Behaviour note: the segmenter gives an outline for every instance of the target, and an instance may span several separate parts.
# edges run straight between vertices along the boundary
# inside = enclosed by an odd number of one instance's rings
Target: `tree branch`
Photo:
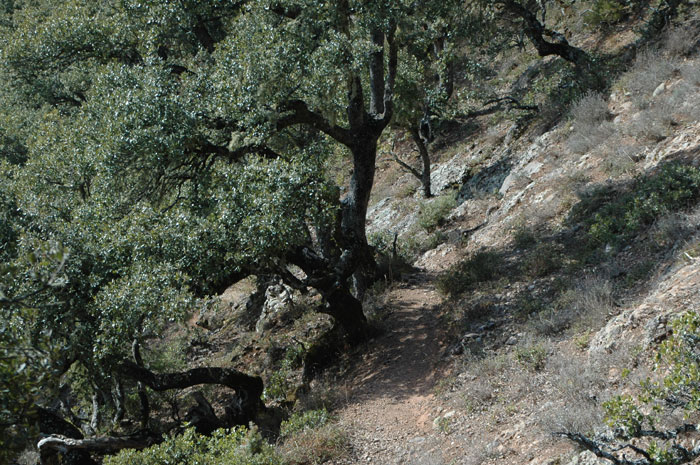
[[[371,41],[376,50],[371,52],[369,69],[371,97],[370,98],[370,112],[373,117],[384,114],[385,108],[385,87],[384,64],[384,43],[385,35],[380,29],[376,28],[371,33]]]
[[[392,155],[394,160],[403,168],[418,179],[418,180],[422,180],[422,174],[402,160],[400,159],[396,153],[392,151]]]
[[[174,389],[181,389],[201,384],[219,384],[230,388],[243,395],[245,401],[256,407],[262,407],[261,397],[263,390],[263,383],[261,378],[248,375],[231,368],[211,367],[194,368],[183,372],[159,374],[154,373],[148,369],[140,366],[135,363],[126,361],[117,367],[117,371],[122,375],[143,383],[150,388],[159,392]]]
[[[142,449],[158,443],[163,439],[152,436],[109,437],[102,437],[83,439],[70,438],[62,435],[53,435],[39,441],[37,445],[39,452],[45,454],[48,450],[52,450],[64,453],[74,450],[78,450],[102,454],[113,453],[126,448],[133,449]]]
[[[589,438],[579,433],[561,432],[555,432],[553,435],[567,438],[577,443],[597,456],[608,460],[612,462],[616,465],[649,465],[648,460],[638,461],[621,460],[609,452],[604,450],[605,445]]]
[[[347,145],[352,145],[352,140],[349,130],[336,125],[332,125],[329,121],[319,114],[309,109],[306,103],[300,100],[295,99],[285,103],[282,108],[289,113],[281,118],[277,121],[277,129],[280,130],[296,125],[303,124],[307,124],[331,137],[342,144]]]
[[[398,45],[395,38],[396,24],[392,24],[391,30],[387,35],[387,41],[389,45],[388,75],[385,83],[384,100],[384,113],[382,119],[382,123],[386,126],[392,120],[394,109],[393,95],[398,65]]]
[[[558,56],[572,63],[578,68],[585,68],[590,62],[588,55],[582,50],[569,44],[566,38],[562,34],[549,30],[538,20],[536,15],[517,1],[513,0],[499,0],[495,3],[502,6],[507,11],[520,18],[524,21],[524,33],[534,46],[541,57],[552,55]],[[550,42],[545,39],[545,36],[551,37],[556,42]]]
[[[454,119],[461,121],[481,116],[492,114],[504,108],[502,103],[506,102],[510,103],[509,108],[527,111],[539,111],[539,107],[536,105],[529,105],[521,104],[516,98],[509,96],[504,97],[497,97],[486,101],[483,105],[493,105],[493,106],[484,108],[479,110],[473,110],[466,113],[455,115]]]

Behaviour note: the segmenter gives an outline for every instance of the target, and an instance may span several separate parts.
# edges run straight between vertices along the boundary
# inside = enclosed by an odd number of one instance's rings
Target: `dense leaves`
[[[123,465],[137,463],[148,465],[163,465],[176,463],[224,465],[272,465],[281,464],[282,460],[256,430],[248,430],[244,428],[229,430],[216,430],[210,438],[200,435],[190,428],[180,435],[166,439],[163,443],[149,448],[143,451],[125,451],[106,460],[106,465]]]
[[[141,361],[135,347],[144,352],[144,360],[156,359],[147,352],[166,327],[184,321],[206,299],[249,274],[285,274],[290,257],[313,257],[303,265],[323,294],[357,313],[342,320],[364,322],[360,304],[347,292],[347,279],[369,255],[364,229],[366,208],[373,181],[377,141],[398,106],[410,114],[416,91],[409,81],[426,72],[420,62],[437,36],[446,35],[459,2],[268,1],[264,0],[147,1],[21,0],[3,2],[0,11],[0,95],[4,104],[0,111],[0,237],[3,385],[13,386],[0,394],[3,427],[30,432],[32,406],[52,404],[59,383],[74,397],[63,413],[75,416],[85,430],[108,429],[107,418],[121,418],[125,395],[135,394],[136,382],[121,379],[120,365]],[[354,169],[345,198],[325,174],[328,153],[351,153]],[[397,61],[401,62],[403,90],[396,91]],[[315,253],[296,254],[302,247]]]

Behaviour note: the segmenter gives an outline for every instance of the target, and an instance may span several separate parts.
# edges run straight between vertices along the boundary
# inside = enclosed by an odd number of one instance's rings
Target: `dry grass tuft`
[[[332,424],[328,424],[319,428],[311,429],[305,429],[290,436],[278,449],[284,457],[286,465],[316,465],[341,459],[348,456],[350,451],[350,444],[347,434],[339,426]]]
[[[623,76],[622,81],[624,87],[631,94],[632,100],[636,107],[640,109],[644,109],[649,105],[652,94],[657,87],[671,77],[676,68],[676,64],[657,50],[648,49],[639,53],[632,68]]]

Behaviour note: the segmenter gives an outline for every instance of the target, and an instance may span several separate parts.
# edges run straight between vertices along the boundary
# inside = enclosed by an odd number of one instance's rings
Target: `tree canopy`
[[[359,293],[374,264],[365,233],[365,218],[373,181],[378,139],[399,108],[407,108],[412,95],[396,91],[398,70],[413,67],[410,54],[433,43],[438,16],[458,8],[460,2],[261,0],[165,1],[7,0],[0,10],[0,34],[3,38],[0,90],[4,104],[0,109],[0,257],[3,263],[0,301],[4,315],[3,359],[14,361],[2,373],[9,383],[38,389],[3,393],[3,425],[13,438],[27,431],[18,427],[17,416],[31,419],[28,410],[12,411],[8,406],[26,394],[20,405],[48,404],[56,397],[60,383],[79,378],[95,409],[119,416],[124,389],[137,389],[135,382],[165,388],[175,387],[144,367],[134,347],[147,350],[147,341],[159,336],[166,326],[185,319],[203,300],[250,274],[276,274],[299,289],[319,289],[327,304],[326,309],[353,339],[363,336],[365,321],[359,301],[350,292],[349,278],[354,275]],[[336,186],[324,172],[328,156],[338,152],[346,154],[354,169],[346,186]],[[256,381],[229,372],[217,377],[190,379],[193,383],[236,379],[255,392]],[[37,369],[56,381],[37,385]],[[288,272],[290,263],[303,269],[303,278]]]

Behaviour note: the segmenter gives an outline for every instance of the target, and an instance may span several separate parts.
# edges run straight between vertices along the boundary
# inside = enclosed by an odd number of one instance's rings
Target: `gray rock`
[[[461,184],[468,175],[471,166],[470,159],[472,157],[467,156],[463,153],[458,153],[448,161],[435,167],[431,172],[431,184],[433,192],[438,193],[457,184]]]
[[[457,198],[457,203],[460,204],[467,200],[483,195],[492,194],[499,191],[510,172],[512,165],[511,160],[506,158],[497,161],[489,166],[484,168],[466,181],[460,189]]]
[[[663,93],[666,89],[666,85],[665,83],[661,83],[653,92],[652,96],[655,97],[656,97]]]
[[[657,315],[646,323],[644,328],[645,332],[644,341],[644,347],[659,343],[669,335],[670,330],[667,326],[668,322],[668,315]]]
[[[262,332],[288,320],[295,309],[293,298],[293,290],[280,282],[269,286],[265,292],[265,303],[263,304],[262,311],[255,326],[257,332]]]
[[[605,460],[599,458],[589,451],[584,451],[573,458],[567,465],[603,465],[609,463]]]
[[[535,161],[532,161],[526,165],[523,169],[523,173],[527,176],[531,176],[539,172],[544,165],[543,163]]]

